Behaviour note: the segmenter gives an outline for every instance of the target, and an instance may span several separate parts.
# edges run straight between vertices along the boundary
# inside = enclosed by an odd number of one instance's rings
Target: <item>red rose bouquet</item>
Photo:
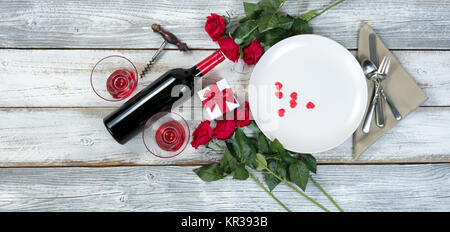
[[[209,121],[204,121],[194,130],[191,145],[197,149],[200,145],[204,145],[209,149],[223,152],[223,156],[220,163],[216,163],[208,164],[193,170],[203,181],[209,182],[216,181],[232,175],[233,179],[241,180],[245,180],[250,177],[253,180],[285,209],[290,212],[290,209],[279,200],[271,191],[280,183],[283,183],[325,211],[330,211],[322,205],[311,198],[301,191],[305,191],[308,181],[311,180],[328,198],[340,211],[344,211],[326,192],[315,180],[309,172],[316,173],[316,159],[310,154],[305,154],[293,153],[286,150],[277,139],[270,141],[250,119],[249,105],[247,101],[245,104],[234,111],[234,118],[229,118],[217,122],[213,130]],[[252,172],[259,171],[263,172],[264,179],[267,187],[256,178]],[[245,128],[250,133],[244,133]],[[300,190],[293,185],[297,185],[301,190]],[[254,134],[250,137],[246,134]]]
[[[217,41],[226,57],[235,63],[241,56],[245,63],[249,65],[256,64],[264,52],[276,43],[288,37],[300,34],[306,34],[312,32],[308,22],[335,6],[343,2],[345,0],[340,0],[334,3],[322,10],[315,9],[305,13],[295,16],[284,14],[279,11],[287,0],[262,0],[257,3],[253,3],[243,2],[245,14],[243,18],[232,19],[230,15],[222,16],[213,13],[209,16],[207,16],[207,20],[205,24],[205,30],[213,41]]]

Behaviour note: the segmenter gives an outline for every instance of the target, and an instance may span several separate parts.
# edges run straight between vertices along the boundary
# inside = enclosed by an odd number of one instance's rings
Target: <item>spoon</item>
[[[375,75],[377,71],[377,68],[374,63],[367,59],[364,59],[361,64],[363,71],[367,79],[374,81],[376,79],[376,75]]]
[[[370,129],[370,126],[373,116],[378,100],[380,86],[377,81],[377,68],[374,63],[367,59],[365,59],[361,64],[364,73],[367,79],[368,79],[372,81],[376,84],[375,93],[373,97],[371,105],[369,111],[367,115],[362,129],[364,133],[369,133]]]

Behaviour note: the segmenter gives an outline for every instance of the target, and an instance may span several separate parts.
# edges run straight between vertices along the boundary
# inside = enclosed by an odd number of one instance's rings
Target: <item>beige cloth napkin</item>
[[[406,116],[427,100],[428,98],[424,92],[410,75],[406,71],[385,45],[380,38],[376,34],[376,44],[378,60],[379,64],[384,56],[391,56],[391,64],[388,77],[382,82],[382,86],[387,94],[402,116],[401,121],[406,120]],[[374,117],[368,134],[362,133],[362,125],[364,124],[365,116],[359,127],[354,134],[353,139],[353,157],[355,160],[359,158],[361,154],[379,138],[393,127],[399,122],[393,116],[389,107],[383,99],[383,107],[385,123],[384,129],[377,127],[375,123],[375,115]],[[364,24],[360,30],[358,42],[358,50],[357,57],[359,61],[370,58],[369,45],[369,34],[375,33],[371,27],[367,24]],[[373,82],[367,80],[369,95],[366,113],[366,115],[374,93],[374,86]]]

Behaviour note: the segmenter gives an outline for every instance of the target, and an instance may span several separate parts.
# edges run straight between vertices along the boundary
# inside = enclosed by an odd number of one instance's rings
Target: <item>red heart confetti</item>
[[[280,99],[283,97],[283,93],[279,91],[277,92],[275,92],[275,96]]]
[[[291,108],[295,108],[297,105],[297,103],[293,98],[290,102],[290,106]]]
[[[276,93],[275,91],[275,96],[280,99],[282,99],[283,95],[284,94],[280,91],[283,86],[282,83],[278,82],[275,83],[275,84],[277,91]]]
[[[296,92],[292,92],[290,95],[291,99],[292,99],[296,100],[297,98],[297,93]]]
[[[296,103],[297,98],[297,94],[296,92],[292,92],[290,95],[291,98],[290,105],[291,108],[295,108],[297,105],[297,101]]]
[[[283,87],[282,83],[278,82],[275,83],[276,88],[278,91],[281,90],[282,86]]]
[[[314,103],[310,102],[309,101],[306,105],[306,108],[309,109],[314,109],[315,107]]]
[[[285,113],[285,110],[283,109],[279,109],[278,111],[278,115],[281,117],[283,117]]]

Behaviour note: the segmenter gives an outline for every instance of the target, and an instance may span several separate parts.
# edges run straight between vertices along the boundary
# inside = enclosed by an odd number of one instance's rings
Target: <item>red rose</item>
[[[205,30],[209,35],[213,41],[217,41],[222,36],[225,31],[225,22],[222,16],[212,13],[211,16],[207,16],[207,20],[205,26]]]
[[[252,43],[243,49],[244,54],[243,57],[244,62],[249,65],[256,64],[263,53],[263,49],[262,47],[256,39],[252,42]]]
[[[236,62],[239,58],[240,54],[239,53],[239,48],[237,44],[233,41],[233,39],[227,37],[223,37],[218,40],[219,47],[220,45],[221,50],[225,55],[227,58],[233,62]]]
[[[211,137],[213,133],[212,129],[210,125],[210,121],[208,120],[204,120],[206,121],[201,122],[197,128],[194,131],[192,136],[193,138],[191,142],[191,144],[196,150],[200,145],[204,145],[208,143],[211,139]]]
[[[235,112],[235,120],[236,126],[238,126],[242,128],[250,124],[251,122],[249,112],[249,103],[246,101],[244,105],[244,107],[239,107]]]
[[[230,138],[233,133],[234,133],[235,129],[235,122],[232,120],[222,120],[218,121],[216,126],[214,129],[213,134],[213,138],[216,139],[224,140]]]

